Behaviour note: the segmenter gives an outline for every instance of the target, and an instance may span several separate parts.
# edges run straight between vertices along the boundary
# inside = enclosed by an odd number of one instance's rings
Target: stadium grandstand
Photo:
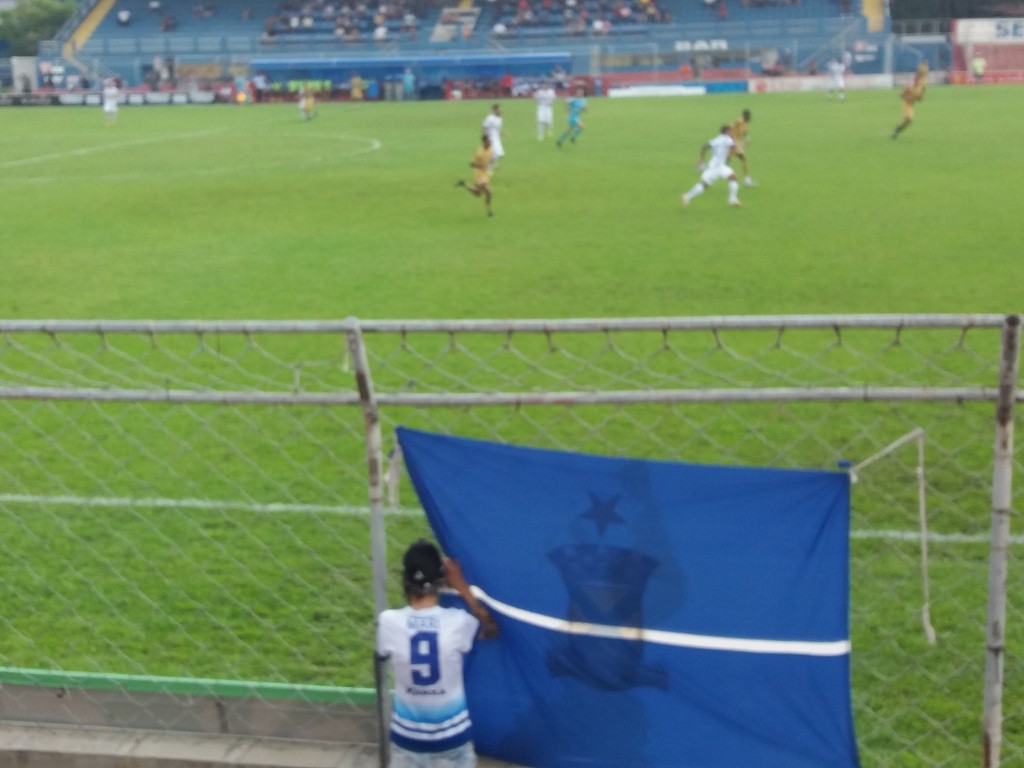
[[[378,3],[355,0],[84,0],[54,41],[40,46],[40,58],[60,59],[65,71],[78,71],[93,80],[115,75],[129,88],[171,89],[231,80],[263,69],[277,88],[294,79],[346,81],[356,72],[371,82],[367,98],[387,96],[386,84],[412,69],[424,95],[443,95],[441,84],[453,80],[484,81],[509,76],[531,79],[562,69],[604,88],[621,76],[628,81],[668,81],[689,78],[714,79],[718,73],[774,74],[814,71],[831,57],[849,51],[853,72],[877,73],[891,66],[888,22],[882,2],[838,0],[467,0],[388,0]]]
[[[1014,81],[1024,69],[1024,44],[1012,34],[1003,39],[954,21],[941,28],[896,28],[884,0],[382,0],[82,0],[55,40],[40,44],[38,86],[42,91],[75,88],[116,76],[126,88],[148,91],[215,91],[227,98],[250,96],[254,74],[267,78],[270,97],[291,96],[303,82],[330,98],[351,98],[354,79],[363,82],[357,94],[368,99],[399,98],[403,78],[414,77],[419,98],[511,96],[529,92],[541,78],[552,77],[566,88],[575,77],[592,92],[605,93],[616,87],[698,83],[712,90],[746,89],[749,79],[822,74],[830,59],[843,58],[850,76],[890,76],[912,71],[924,60],[938,76],[958,83],[978,79],[971,69],[987,68],[986,81]]]

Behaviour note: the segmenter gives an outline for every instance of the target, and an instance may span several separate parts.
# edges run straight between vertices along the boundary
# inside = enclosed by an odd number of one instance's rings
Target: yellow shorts
[[[474,169],[474,186],[489,186],[490,174],[485,170]]]

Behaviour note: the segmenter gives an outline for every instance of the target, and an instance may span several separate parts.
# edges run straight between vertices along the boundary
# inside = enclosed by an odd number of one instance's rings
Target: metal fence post
[[[989,572],[989,593],[984,698],[983,735],[983,768],[999,768],[1002,737],[1002,708],[1005,628],[1013,462],[1013,416],[1017,390],[1019,355],[1020,318],[1016,314],[1007,317],[1003,327],[993,466],[992,519]]]
[[[357,388],[364,417],[365,433],[365,450],[368,470],[369,514],[372,568],[374,612],[376,616],[387,607],[387,556],[384,520],[384,490],[382,441],[379,412],[361,328],[357,319],[351,318],[352,326],[347,333],[349,353],[353,362]],[[389,684],[384,661],[375,654],[373,662],[377,705],[379,751],[381,768],[388,764]]]

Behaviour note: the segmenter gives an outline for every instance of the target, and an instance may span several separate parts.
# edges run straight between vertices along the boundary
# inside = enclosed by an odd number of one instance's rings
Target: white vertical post
[[[347,332],[348,350],[353,363],[357,387],[364,416],[365,434],[365,451],[368,469],[369,515],[372,567],[372,586],[375,617],[387,607],[387,554],[384,521],[384,483],[382,439],[378,406],[375,395],[371,373],[359,321],[351,318],[352,326]],[[374,654],[374,671],[377,707],[379,751],[381,768],[388,764],[388,722],[390,718],[388,677],[385,673],[384,662]]]
[[[930,611],[930,583],[928,571],[929,567],[928,536],[926,494],[925,461],[925,439],[923,429],[917,437],[917,447],[918,461],[917,470],[919,525],[921,533],[920,539],[922,582],[923,595],[922,624],[929,644],[935,644],[937,639],[936,633],[931,622]]]
[[[1012,494],[1013,442],[1013,419],[1019,363],[1020,316],[1012,315],[1007,317],[1003,326],[994,452],[992,500],[992,527],[990,555],[986,662],[984,684],[983,747],[983,768],[999,768],[1002,737],[1002,709],[1007,576]]]

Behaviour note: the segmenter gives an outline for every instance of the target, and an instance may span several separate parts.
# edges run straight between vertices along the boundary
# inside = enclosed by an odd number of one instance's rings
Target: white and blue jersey
[[[463,685],[463,656],[471,650],[480,625],[475,617],[461,609],[436,607],[419,610],[407,606],[399,609],[387,610],[380,614],[377,630],[377,654],[392,661],[395,688],[390,731],[392,741],[402,748],[416,752],[439,752],[456,748],[472,740],[472,727]]]

